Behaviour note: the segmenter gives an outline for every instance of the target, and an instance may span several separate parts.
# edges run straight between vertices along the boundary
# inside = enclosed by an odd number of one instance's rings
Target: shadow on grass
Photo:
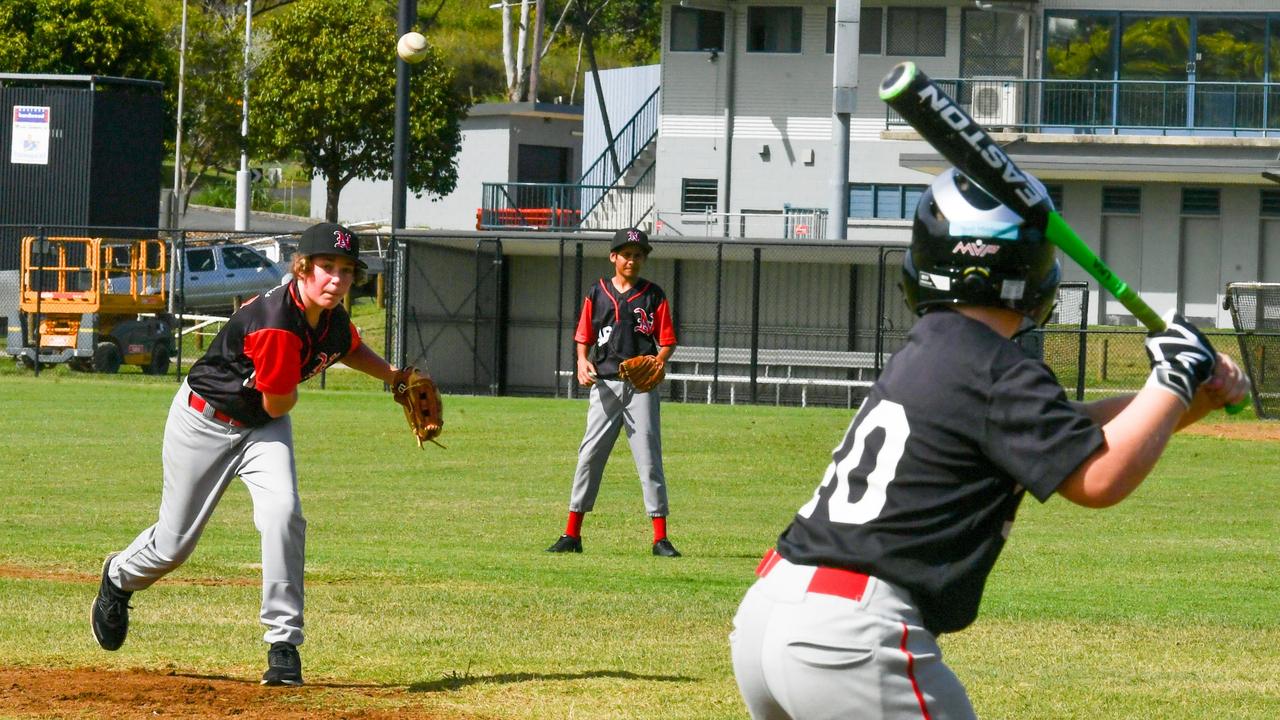
[[[436,681],[412,683],[408,688],[408,692],[422,692],[427,693],[458,690],[467,686],[479,684],[507,684],[540,681],[555,681],[600,678],[610,678],[666,682],[695,682],[696,678],[677,675],[648,675],[616,670],[602,670],[576,673],[512,673],[474,676],[468,673],[453,672]]]

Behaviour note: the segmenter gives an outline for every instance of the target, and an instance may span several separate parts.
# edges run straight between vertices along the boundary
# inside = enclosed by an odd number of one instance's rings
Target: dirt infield
[[[251,680],[131,671],[108,671],[88,669],[0,668],[0,716],[19,718],[175,718],[194,719],[235,717],[241,720],[293,720],[312,719],[389,720],[396,717],[411,720],[462,720],[463,716],[431,714],[419,709],[405,687],[395,687],[319,684],[296,688],[266,688]]]
[[[1271,422],[1260,421],[1248,422],[1215,422],[1203,420],[1181,431],[1186,434],[1203,435],[1222,439],[1245,440],[1280,441],[1280,424]]]

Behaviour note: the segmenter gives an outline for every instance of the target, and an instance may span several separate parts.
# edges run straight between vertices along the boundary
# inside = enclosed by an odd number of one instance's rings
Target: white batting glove
[[[1199,386],[1213,376],[1217,355],[1207,338],[1193,325],[1182,316],[1171,311],[1164,316],[1167,326],[1163,332],[1148,334],[1144,345],[1151,363],[1152,371],[1146,385],[1158,387],[1177,396],[1188,408]]]

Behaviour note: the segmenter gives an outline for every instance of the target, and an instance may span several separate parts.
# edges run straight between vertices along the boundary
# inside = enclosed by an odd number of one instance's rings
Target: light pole
[[[394,134],[393,157],[393,177],[392,226],[393,230],[405,228],[406,183],[409,143],[408,114],[411,68],[407,62],[397,56]],[[411,31],[417,15],[417,0],[400,0],[399,5],[397,38]]]
[[[184,93],[185,63],[187,20],[187,0],[183,0],[180,39],[180,61],[177,97],[177,125],[175,142],[174,173],[172,192],[170,199],[169,226],[171,230],[178,226],[178,216],[182,209],[180,189],[181,185],[181,178],[180,171],[182,158],[181,154]]]
[[[235,229],[239,231],[248,230],[251,201],[250,173],[248,167],[247,148],[249,105],[249,89],[251,34],[252,0],[246,0],[245,41],[244,58],[242,106],[241,143],[240,169],[236,174],[236,200]]]

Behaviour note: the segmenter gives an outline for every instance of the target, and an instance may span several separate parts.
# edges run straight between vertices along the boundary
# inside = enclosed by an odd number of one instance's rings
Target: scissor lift
[[[168,371],[177,322],[167,311],[167,246],[163,241],[70,237],[24,237],[21,249],[19,323],[8,328],[7,352],[24,365],[67,363],[72,370],[116,373],[122,364],[139,365],[145,374],[163,374]]]

